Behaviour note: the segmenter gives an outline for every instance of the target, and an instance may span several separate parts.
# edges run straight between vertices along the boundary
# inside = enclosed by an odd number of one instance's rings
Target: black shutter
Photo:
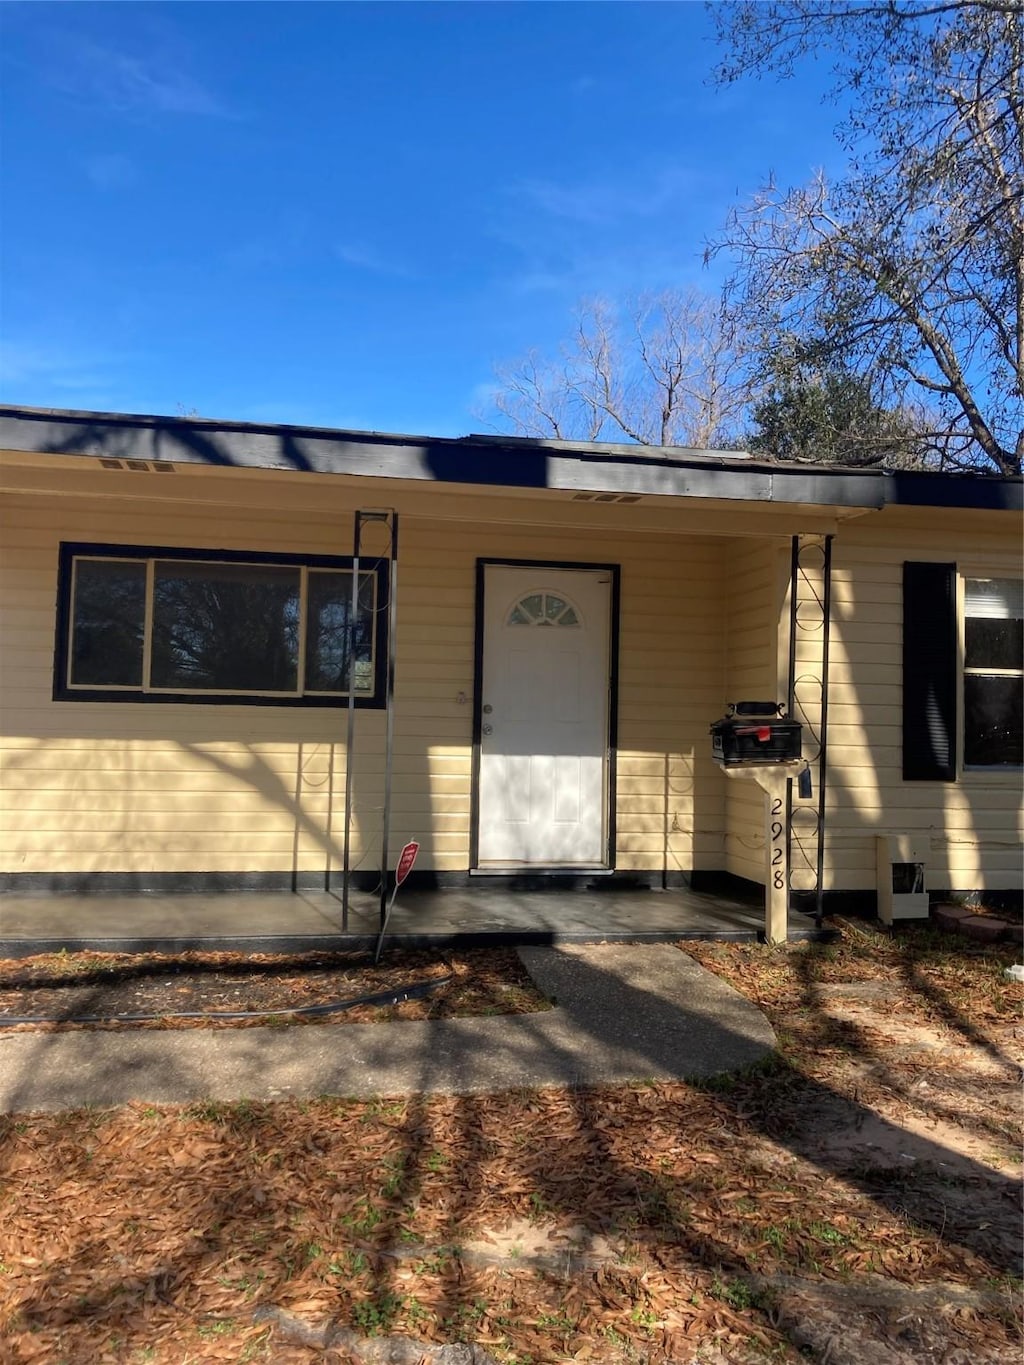
[[[956,564],[905,561],[903,571],[903,780],[955,781],[956,774],[957,631],[956,624]]]

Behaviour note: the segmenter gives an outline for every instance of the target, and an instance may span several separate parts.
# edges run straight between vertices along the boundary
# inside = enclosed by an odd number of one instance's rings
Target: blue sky
[[[555,352],[581,296],[719,284],[701,265],[702,250],[736,200],[750,194],[772,169],[781,182],[803,182],[815,167],[841,164],[832,135],[835,113],[821,103],[827,63],[783,84],[767,80],[719,90],[708,81],[717,52],[703,4],[534,3],[7,4],[2,7],[3,229],[0,280],[0,399],[11,403],[289,422],[443,435],[488,429],[484,410],[495,367],[533,348]]]

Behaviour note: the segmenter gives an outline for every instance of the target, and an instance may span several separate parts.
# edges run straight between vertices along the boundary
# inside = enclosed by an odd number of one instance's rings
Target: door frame
[[[471,872],[479,869],[480,768],[483,713],[482,683],[483,679],[486,569],[491,566],[599,572],[610,574],[609,627],[608,643],[609,685],[605,759],[606,781],[605,857],[603,868],[615,870],[619,663],[620,565],[616,563],[497,557],[477,557],[476,564],[474,627],[472,742],[469,863]],[[572,867],[554,869],[538,868],[522,868],[524,875],[556,875],[560,872],[572,872]]]

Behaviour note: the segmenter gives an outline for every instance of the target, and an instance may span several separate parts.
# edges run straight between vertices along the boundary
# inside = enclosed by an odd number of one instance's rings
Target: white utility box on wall
[[[896,920],[925,919],[929,916],[929,898],[926,886],[926,865],[930,850],[929,836],[901,834],[890,834],[876,838],[878,916],[885,924],[892,925]]]

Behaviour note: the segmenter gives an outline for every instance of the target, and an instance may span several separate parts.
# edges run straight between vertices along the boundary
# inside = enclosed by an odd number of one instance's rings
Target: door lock
[[[489,704],[484,704],[482,708],[484,714],[491,714],[494,708]]]

